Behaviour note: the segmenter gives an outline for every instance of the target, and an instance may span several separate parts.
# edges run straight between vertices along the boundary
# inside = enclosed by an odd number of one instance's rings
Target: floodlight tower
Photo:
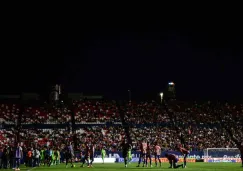
[[[53,85],[51,88],[50,97],[50,101],[54,102],[58,102],[59,100],[59,99],[61,92],[61,85],[57,84]]]
[[[163,93],[163,100],[161,105],[162,105],[166,112],[167,112],[171,122],[172,126],[176,132],[180,132],[180,130],[178,126],[179,122],[178,122],[176,114],[174,110],[176,106],[176,102],[177,103],[175,99],[176,99],[175,88],[175,83],[173,82],[168,82],[168,83],[164,92]],[[181,143],[184,144],[185,142],[183,136],[181,136],[177,137],[181,139]]]
[[[163,102],[163,94],[164,96],[163,92],[160,93],[161,103]]]
[[[176,98],[175,89],[175,83],[173,82],[169,82],[167,86],[166,90],[165,94],[166,92],[166,99],[168,100],[172,100]]]

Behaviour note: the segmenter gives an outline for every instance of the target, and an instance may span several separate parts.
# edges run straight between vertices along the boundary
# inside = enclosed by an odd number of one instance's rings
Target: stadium
[[[158,101],[137,102],[133,101],[112,101],[106,100],[100,96],[85,96],[79,93],[62,96],[61,85],[55,85],[50,93],[50,98],[48,102],[40,100],[37,94],[24,93],[18,96],[1,96],[0,111],[0,126],[1,153],[0,168],[5,169],[46,171],[53,170],[101,170],[167,170],[172,168],[209,171],[214,170],[242,170],[241,156],[242,152],[243,122],[242,118],[243,104],[217,103],[208,101],[204,102],[196,102],[180,101],[175,98],[175,84],[170,82],[161,95]]]

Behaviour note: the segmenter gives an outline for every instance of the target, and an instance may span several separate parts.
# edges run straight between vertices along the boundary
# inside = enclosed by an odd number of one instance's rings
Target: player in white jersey
[[[23,157],[23,152],[22,148],[19,143],[17,143],[15,149],[15,155],[16,165],[15,170],[18,171],[20,170],[20,161]]]
[[[154,149],[155,163],[157,168],[158,166],[158,164],[157,159],[159,161],[160,165],[161,168],[161,162],[160,158],[161,152],[161,148],[158,144],[157,142],[155,146],[154,145]]]

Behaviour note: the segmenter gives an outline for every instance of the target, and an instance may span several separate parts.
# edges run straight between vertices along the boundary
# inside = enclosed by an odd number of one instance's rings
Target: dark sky
[[[149,98],[155,98],[158,93],[163,90],[168,81],[175,81],[177,94],[181,99],[236,99],[243,96],[242,86],[243,62],[243,51],[242,30],[240,24],[230,23],[199,22],[195,23],[166,23],[161,19],[135,19],[131,18],[123,21],[105,20],[98,19],[81,21],[77,24],[62,23],[57,25],[45,22],[25,26],[19,30],[5,28],[11,33],[5,35],[2,40],[1,69],[1,92],[11,93],[23,91],[36,92],[43,92],[52,83],[58,82],[64,85],[66,91],[73,92],[98,93],[114,98],[128,98],[127,90],[131,88],[133,98],[140,99]]]

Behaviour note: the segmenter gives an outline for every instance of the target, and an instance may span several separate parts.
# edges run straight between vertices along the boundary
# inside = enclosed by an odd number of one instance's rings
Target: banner
[[[193,151],[188,155],[188,159],[204,159],[204,154],[203,156],[204,152],[202,151]],[[106,152],[107,156],[105,157],[110,158],[121,158],[123,157],[121,152],[112,152],[108,151]],[[140,152],[134,151],[132,151],[132,158],[139,158],[140,154]],[[169,151],[167,152],[172,153],[176,155],[177,155],[178,158],[183,158],[183,154],[182,156],[181,153],[176,151]],[[101,158],[101,156],[100,152],[95,152],[95,157],[100,158]],[[162,158],[164,158],[166,152],[162,152],[161,157]],[[153,158],[154,158],[153,154],[152,157]]]
[[[164,162],[169,162],[167,158],[160,158],[161,162],[166,163]],[[117,157],[116,162],[124,162],[124,158],[118,158]],[[139,158],[131,158],[133,159],[129,162],[138,162],[139,160]],[[196,159],[187,159],[187,162],[193,163],[191,162],[196,162]],[[183,158],[179,158],[179,162],[183,162],[185,160]],[[152,158],[152,162],[155,162],[155,158]]]
[[[104,161],[104,163],[115,163],[116,161],[116,159],[114,158],[105,158]],[[103,163],[103,162],[102,158],[94,158],[94,162],[92,163]]]
[[[119,163],[120,163],[124,162],[124,158],[116,158],[116,162]],[[129,162],[136,162],[136,164],[139,160],[139,158],[131,158],[133,159]]]
[[[190,159],[194,159],[198,160],[203,159],[205,163],[206,162],[210,160],[210,162],[215,162],[219,160],[223,160],[227,161],[229,160],[233,160],[236,162],[240,161],[240,155],[234,155],[226,151],[218,153],[217,158],[213,159],[213,157],[209,156],[208,160],[205,159],[204,158],[204,152],[202,151],[191,151],[187,158],[188,162],[194,162],[194,160],[190,160]],[[118,159],[123,158],[122,153],[120,152],[116,152],[106,151],[106,155],[107,154],[105,158],[109,158]],[[132,151],[132,157],[135,162],[139,157],[140,155],[140,152],[134,151]],[[174,151],[167,151],[170,153],[176,154],[178,158],[183,158],[183,157],[180,152]],[[101,153],[98,151],[96,151],[94,157],[97,158],[101,158]],[[80,157],[80,152],[78,151],[76,152],[75,153],[75,157],[79,159]],[[163,158],[165,158],[165,151],[163,151],[160,157]],[[63,154],[64,153],[60,152],[61,158],[62,159],[64,158]],[[1,153],[0,151],[0,157],[1,155],[2,151]],[[152,157],[153,158],[154,158],[153,154]],[[24,155],[25,157],[25,154]],[[226,159],[228,160],[225,160]]]
[[[214,163],[221,162],[225,162],[236,163],[240,163],[241,161],[241,159],[239,158],[210,158],[208,159],[204,159],[204,162]]]

